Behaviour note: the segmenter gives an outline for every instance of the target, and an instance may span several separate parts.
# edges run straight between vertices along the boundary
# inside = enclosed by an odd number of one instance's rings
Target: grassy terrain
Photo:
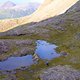
[[[80,27],[79,25],[77,26],[73,24],[72,25],[72,21],[70,24],[70,20],[68,23],[68,20],[65,24],[61,25],[64,29],[65,27],[65,30],[63,31],[59,30],[55,30],[51,25],[50,23],[48,26],[38,27],[40,28],[36,27],[36,29],[42,30],[42,29],[44,30],[45,28],[49,30],[49,32],[42,34],[44,35],[36,33],[35,33],[29,36],[29,35],[13,36],[6,36],[0,37],[2,39],[6,39],[4,40],[8,39],[12,39],[16,40],[15,39],[19,40],[19,39],[23,40],[26,39],[24,40],[29,39],[33,39],[31,40],[35,41],[39,39],[45,40],[51,42],[49,43],[54,43],[59,46],[56,50],[58,51],[56,52],[59,52],[64,51],[68,53],[68,56],[66,57],[62,57],[55,59],[51,61],[50,62],[50,68],[51,66],[62,65],[70,65],[76,69],[79,69],[80,71],[80,39],[79,35],[80,31]],[[39,64],[31,66],[28,71],[28,69],[26,70],[17,70],[17,73],[15,74],[17,78],[17,80],[27,80],[25,79],[32,80],[38,80],[38,75],[35,74],[39,74],[41,69],[47,68],[43,61],[40,61]]]
[[[79,20],[75,20],[77,19],[73,17],[73,15],[77,17],[78,15],[79,17],[79,12],[78,14],[74,13],[69,13],[71,14],[67,14],[65,19],[64,19],[62,23],[56,24],[54,24],[54,20],[52,23],[46,23],[49,25],[45,25],[41,26],[43,25],[39,26],[41,25],[36,26],[33,28],[27,29],[27,26],[26,25],[21,28],[20,26],[19,31],[20,29],[22,34],[24,32],[28,32],[29,33],[25,33],[24,35],[7,36],[9,35],[1,36],[0,39],[2,40],[6,39],[5,40],[9,39],[14,40],[12,39],[17,40],[25,40],[29,39],[33,41],[35,46],[37,45],[35,43],[37,39],[41,40],[45,40],[51,43],[53,43],[57,45],[58,46],[60,46],[56,49],[58,53],[61,53],[59,52],[64,51],[68,53],[69,54],[65,57],[60,57],[53,60],[49,62],[50,66],[48,67],[47,67],[41,59],[39,62],[39,64],[35,65],[33,65],[29,68],[25,70],[16,70],[16,74],[13,74],[16,76],[17,80],[39,80],[38,78],[38,74],[41,73],[40,71],[47,68],[54,66],[59,65],[70,65],[74,68],[78,70],[80,70],[80,24]],[[65,30],[63,30],[55,28],[53,27],[55,26],[60,26],[60,27]],[[10,52],[5,54],[9,55],[9,53],[12,53]],[[1,77],[0,77],[1,79],[3,78]],[[33,33],[32,31],[33,29]],[[62,21],[62,18],[61,19]],[[25,29],[22,29],[23,28]],[[14,51],[14,48],[13,49]]]

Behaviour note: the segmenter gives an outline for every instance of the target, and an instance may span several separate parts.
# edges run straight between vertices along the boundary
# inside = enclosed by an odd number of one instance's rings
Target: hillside
[[[42,80],[49,79],[51,78],[48,76],[52,75],[52,80],[55,79],[60,80],[59,78],[63,79],[64,76],[64,80],[68,79],[69,80],[80,80],[80,0],[78,2],[71,7],[63,14],[50,18],[47,19],[39,22],[35,22],[18,26],[15,28],[2,33],[0,33],[0,44],[2,45],[0,49],[1,52],[2,50],[2,54],[0,56],[0,60],[3,60],[7,58],[7,57],[14,56],[21,56],[29,54],[33,54],[36,47],[36,43],[35,45],[36,40],[45,40],[49,42],[57,45],[58,46],[57,51],[59,53],[63,51],[67,52],[68,54],[68,55],[64,57],[64,56],[61,57],[53,60],[49,62],[49,65],[51,66],[46,67],[44,63],[44,62],[41,61],[40,60],[38,65],[34,65],[29,68],[25,70],[24,69],[18,70],[16,70],[16,74],[12,74],[8,72],[9,75],[6,76],[6,74],[4,75],[0,73],[3,77],[0,77],[4,80],[4,77],[7,79],[9,79],[10,78],[15,80],[16,77],[17,80],[21,80],[21,79],[25,80],[27,79],[32,80],[36,80],[40,79],[39,76],[40,76]],[[53,76],[57,74],[61,75],[59,76]],[[53,69],[53,73],[52,71]],[[27,73],[27,77],[26,75]],[[13,75],[14,77],[12,77]],[[45,70],[46,69],[48,70]]]
[[[18,27],[8,31],[1,33],[0,34],[1,38],[0,36],[0,39],[12,39],[10,40],[15,39],[13,40],[18,39],[23,39],[21,40],[27,39],[32,40],[34,41],[38,39],[42,39],[50,41],[50,42],[58,44],[60,47],[61,45],[60,49],[64,48],[65,50],[67,47],[71,49],[70,53],[71,52],[72,53],[73,51],[73,53],[77,51],[75,50],[77,49],[73,50],[74,49],[74,45],[76,49],[76,46],[78,51],[76,52],[78,53],[79,44],[80,36],[79,37],[80,31],[80,13],[79,9],[80,1],[78,1],[75,5],[70,8],[66,13],[52,18],[39,22],[27,24],[19,26]]]
[[[34,21],[37,22],[51,17],[56,16],[63,13],[73,5],[79,0],[63,0],[65,1],[59,0],[47,0],[47,2],[46,0],[42,6],[42,9],[40,6],[40,9],[39,9],[34,13],[31,15],[30,21]],[[41,17],[36,17],[36,15],[39,16]],[[44,5],[44,9],[43,7]],[[47,5],[47,3],[48,3],[48,4]],[[66,3],[66,4],[65,5],[65,3]]]
[[[59,26],[64,24],[64,22],[67,22],[68,20],[75,21],[75,24],[79,24],[79,8],[80,6],[79,5],[80,4],[80,1],[79,1],[69,9],[65,13],[58,16],[52,17],[52,18],[48,18],[48,19],[39,22],[32,22],[32,23],[29,23],[24,25],[17,26],[16,28],[13,29],[2,33],[2,34],[4,33],[6,33],[7,36],[7,33],[9,33],[8,35],[14,35],[15,34],[16,35],[16,33],[15,32],[17,32],[18,35],[18,32],[19,32],[19,34],[22,34],[22,32],[24,32],[26,34],[27,32],[26,30],[31,29],[32,30],[32,29],[34,30],[33,28],[35,28],[36,26],[44,26],[48,24],[49,25],[49,24],[52,24],[56,26],[60,25]],[[18,23],[17,20],[14,21],[12,20],[12,22],[15,22],[16,21]],[[12,32],[12,33],[9,33],[9,32]],[[76,21],[78,22],[76,23]],[[23,31],[24,29],[25,31]],[[6,22],[9,23],[9,22]],[[26,30],[25,30],[26,27]],[[12,31],[15,31],[15,32]],[[19,31],[19,30],[21,30]],[[16,23],[15,23],[16,24]],[[31,32],[31,31],[30,31]]]
[[[17,23],[15,24],[10,25],[10,22],[11,24],[12,20],[4,20],[0,21],[0,32],[3,32],[13,28],[17,26],[18,25],[24,24],[32,22],[37,22],[45,19],[50,18],[54,16],[56,16],[63,13],[78,1],[79,0],[64,0],[63,2],[60,0],[46,0],[48,1],[44,1],[44,3],[38,8],[39,9],[35,11],[32,15],[17,19],[17,21],[15,20],[13,20],[13,23]],[[3,25],[3,23],[7,22],[8,21],[9,21],[9,25],[8,23]],[[67,3],[65,6],[66,1]],[[41,7],[42,5],[42,9]],[[18,24],[17,22],[18,20]],[[7,25],[9,26],[6,26]]]

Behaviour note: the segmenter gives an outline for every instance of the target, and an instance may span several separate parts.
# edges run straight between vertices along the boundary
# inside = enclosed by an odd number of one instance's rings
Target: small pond
[[[28,56],[18,57],[11,57],[4,61],[0,62],[0,70],[9,70],[18,69],[22,67],[27,66],[27,67],[33,64],[34,64],[32,57],[32,55],[26,55]]]
[[[16,57],[11,57],[4,61],[0,62],[0,70],[11,70],[18,69],[22,67],[28,67],[35,63],[33,60],[33,56],[31,55],[26,55],[28,56]],[[37,44],[35,52],[42,60],[50,60],[56,58],[60,56],[60,54],[56,53],[56,50],[55,49],[59,46],[57,46],[53,44],[51,44],[45,41],[41,40],[37,40],[36,43]]]
[[[56,53],[56,50],[55,49],[59,46],[57,46],[53,44],[51,44],[47,42],[42,40],[38,40],[36,43],[37,45],[35,53],[42,59],[45,60],[50,60],[54,58],[56,58],[60,56],[60,54]]]

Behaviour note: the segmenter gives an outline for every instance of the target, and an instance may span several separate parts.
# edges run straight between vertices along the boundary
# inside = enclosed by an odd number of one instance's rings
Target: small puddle
[[[56,50],[55,49],[59,46],[54,45],[56,44],[51,44],[47,42],[42,40],[39,40],[35,43],[37,43],[36,51],[35,52],[41,59],[46,60],[50,60],[54,58],[56,58],[60,56],[60,54],[56,53]]]
[[[11,57],[9,58],[5,61],[0,62],[0,70],[11,70],[18,69],[25,66],[29,67],[30,65],[34,64],[32,57],[32,55],[26,55],[28,56],[18,57]]]
[[[33,56],[31,55],[26,55],[28,56],[16,57],[11,57],[4,61],[0,62],[0,70],[11,70],[18,69],[22,67],[28,67],[35,63],[33,60]],[[51,44],[45,41],[41,40],[37,40],[36,43],[37,44],[35,52],[42,60],[50,60],[56,58],[60,56],[60,54],[56,53],[56,50],[55,49],[59,46],[57,46],[53,44]]]

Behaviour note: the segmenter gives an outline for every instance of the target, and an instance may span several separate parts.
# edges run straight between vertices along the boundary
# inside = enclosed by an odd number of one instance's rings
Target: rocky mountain
[[[54,16],[57,16],[64,13],[65,11],[66,13],[66,9],[67,10],[77,2],[79,0],[63,0],[65,1],[59,0],[48,0],[44,1],[44,2],[34,13],[29,16],[29,20],[26,22],[38,22],[42,20],[50,18]],[[28,17],[25,17],[25,22],[27,18]],[[66,3],[66,4],[65,5],[65,3]],[[38,16],[38,17],[37,18],[37,16]],[[40,17],[39,18],[39,16],[40,16]],[[23,20],[24,22],[24,19]]]
[[[27,80],[25,79],[34,80],[42,79],[43,80],[50,79],[54,80],[55,79],[60,80],[64,79],[63,80],[69,79],[67,80],[80,80],[80,0],[79,1],[75,1],[77,2],[69,8],[66,12],[57,16],[54,16],[50,18],[43,20],[39,22],[32,22],[27,24],[19,25],[15,28],[7,31],[5,32],[0,33],[0,49],[1,53],[0,56],[0,60],[3,60],[11,56],[21,56],[31,53],[29,54],[33,54],[35,50],[36,46],[35,42],[37,41],[35,40],[45,40],[49,42],[57,45],[58,46],[57,51],[59,53],[63,51],[67,52],[69,54],[66,56],[60,57],[51,61],[49,61],[49,65],[51,65],[47,67],[45,66],[44,62],[41,61],[40,60],[38,65],[31,66],[31,68],[24,70],[25,69],[20,70],[16,70],[16,76],[15,73],[11,72],[9,73],[8,71],[8,75],[3,73],[0,73],[0,75],[2,75],[4,76],[0,78],[4,80],[7,79],[12,79],[16,80],[18,79],[22,79]],[[17,22],[19,20],[15,20],[14,22]],[[13,23],[13,21],[13,20],[10,22]],[[41,6],[38,10],[41,8],[42,8]],[[47,5],[48,3],[44,4]],[[37,17],[39,17],[38,14]],[[6,23],[8,23],[7,20]],[[14,23],[15,25],[17,24],[15,23]],[[50,1],[52,0],[47,0]],[[69,1],[71,0],[66,0]],[[62,9],[61,11],[63,11]],[[34,76],[33,74],[34,72]],[[26,75],[27,73],[27,77]],[[73,1],[74,3],[74,0]],[[46,71],[45,69],[46,68]],[[11,74],[12,73],[14,74]]]
[[[28,16],[20,18],[16,20],[11,19],[13,20],[6,20],[0,21],[0,32],[6,31],[15,27],[18,25],[24,24],[32,22],[39,22],[39,21],[53,17],[63,13],[76,3],[78,0],[63,0],[65,1],[57,0],[45,0],[47,1],[43,1],[45,2],[32,14]],[[9,25],[8,23],[6,24],[6,22],[9,22]],[[15,24],[10,24],[13,22]],[[4,22],[5,24],[3,24]],[[6,26],[7,25],[9,26]]]
[[[1,6],[0,7],[0,19],[7,19],[14,18],[18,18],[32,14],[38,7],[40,4],[38,3],[28,3],[24,5],[17,5],[14,3],[9,1],[5,3]]]
[[[8,9],[13,7],[17,5],[16,4],[10,1],[8,1],[6,2],[0,6],[0,9]]]
[[[53,17],[42,21],[38,22],[29,23],[24,25],[18,26],[16,28],[9,30],[5,32],[0,33],[1,38],[4,39],[4,38],[7,39],[8,37],[13,38],[19,38],[17,37],[21,38],[23,35],[23,39],[26,37],[32,39],[32,38],[35,39],[40,39],[38,38],[42,39],[49,40],[54,42],[55,41],[60,44],[61,43],[67,44],[64,42],[66,41],[67,43],[68,41],[65,40],[68,40],[64,38],[68,38],[71,42],[72,39],[73,41],[71,44],[70,42],[71,46],[74,41],[79,42],[75,40],[79,39],[78,40],[80,39],[79,35],[80,27],[79,28],[80,24],[80,7],[79,9],[80,5],[80,1],[79,1],[75,4],[63,14],[62,14],[58,16]],[[59,43],[58,41],[62,41]],[[13,24],[13,21],[12,22]],[[62,37],[59,37],[60,36]],[[62,39],[64,40],[61,40]]]
[[[66,22],[70,21],[70,22],[73,21],[75,23],[75,26],[76,24],[79,24],[79,19],[80,19],[79,17],[80,17],[79,15],[80,11],[79,11],[80,8],[79,8],[80,7],[79,5],[80,5],[80,1],[78,1],[76,4],[73,5],[71,8],[68,9],[65,13],[39,22],[32,22],[32,23],[29,23],[24,25],[21,25],[25,27],[18,26],[17,28],[14,28],[15,29],[9,30],[9,31],[5,31],[8,32],[8,35],[16,35],[16,32],[17,34],[20,35],[20,34],[27,34],[27,31],[26,30],[30,30],[31,33],[34,32],[34,30],[36,27],[38,28],[37,26],[46,26],[46,25],[53,24],[54,27],[56,28],[58,28],[58,26],[59,26],[60,29],[60,25],[63,25],[64,24],[65,25]],[[58,25],[57,27],[56,25]],[[26,30],[24,28],[26,28]],[[32,29],[33,31],[31,31]],[[2,32],[5,33],[5,32]],[[76,22],[78,22],[76,23]],[[72,23],[73,24],[73,23]],[[55,25],[55,26],[54,25]],[[63,30],[63,29],[62,29]],[[10,33],[9,32],[10,32]],[[23,32],[23,33],[22,33]],[[18,34],[19,33],[19,34]]]

